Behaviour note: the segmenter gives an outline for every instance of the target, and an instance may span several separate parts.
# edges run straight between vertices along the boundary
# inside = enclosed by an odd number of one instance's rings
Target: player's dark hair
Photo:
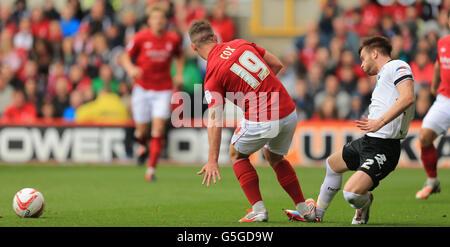
[[[389,56],[391,55],[392,47],[391,42],[386,37],[380,36],[376,36],[365,39],[364,41],[363,41],[358,51],[359,55],[361,55],[361,53],[362,49],[366,48],[367,50],[372,51],[373,49],[377,49],[380,53],[384,55]]]
[[[213,30],[212,27],[208,21],[202,20],[198,20],[193,22],[190,26],[189,31],[189,36],[192,43],[199,47],[207,43],[215,42],[214,35],[215,35]]]

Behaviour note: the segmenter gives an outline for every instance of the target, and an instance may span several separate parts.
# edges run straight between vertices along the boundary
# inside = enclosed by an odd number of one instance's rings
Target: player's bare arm
[[[407,109],[410,105],[414,103],[415,99],[414,92],[414,84],[412,80],[409,79],[401,82],[397,85],[397,89],[399,92],[399,96],[393,105],[389,108],[387,112],[377,119],[369,119],[364,117],[360,120],[355,121],[360,129],[366,132],[375,132],[394,119]]]
[[[277,57],[270,53],[271,52],[266,51],[263,58],[274,74],[278,74],[279,71],[284,67],[282,63]]]
[[[141,77],[142,73],[142,70],[133,64],[130,56],[126,53],[124,53],[122,57],[122,64],[128,75],[128,76],[134,80],[135,79]]]
[[[438,61],[436,61],[434,65],[434,70],[432,82],[430,89],[431,93],[436,97],[437,96],[437,92],[441,81],[440,74],[440,65]]]
[[[174,77],[174,85],[176,89],[180,89],[183,83],[183,71],[185,63],[185,57],[183,53],[180,54],[180,55],[174,58],[175,67],[176,73]]]
[[[207,128],[209,147],[209,152],[208,161],[197,174],[201,175],[205,173],[202,183],[209,187],[212,179],[214,184],[219,180],[221,180],[218,163],[221,141],[221,137],[222,129],[221,124],[222,118],[221,118],[223,107],[222,105],[209,108],[208,126]]]

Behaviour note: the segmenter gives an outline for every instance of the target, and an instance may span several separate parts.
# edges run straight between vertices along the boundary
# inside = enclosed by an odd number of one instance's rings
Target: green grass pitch
[[[195,174],[201,167],[183,166],[164,164],[159,166],[157,171],[158,181],[150,183],[144,181],[144,167],[130,166],[94,166],[90,165],[80,166],[27,165],[27,166],[0,165],[0,227],[211,227],[269,226],[274,227],[328,227],[349,226],[355,211],[344,201],[341,191],[337,194],[325,216],[324,223],[315,223],[289,222],[281,209],[294,209],[293,203],[278,183],[272,169],[266,166],[255,167],[259,175],[262,195],[269,213],[269,223],[260,223],[242,224],[237,222],[246,212],[249,206],[230,166],[221,167],[222,180],[208,188],[201,185],[202,177]],[[450,170],[439,170],[442,192],[432,196],[427,200],[418,200],[414,198],[416,191],[421,188],[425,179],[425,172],[421,169],[397,169],[386,178],[374,192],[374,201],[368,226],[409,227],[450,226]],[[23,219],[16,216],[12,209],[13,196],[20,188],[31,187],[42,191],[46,201],[46,209],[39,219]],[[325,173],[325,168],[296,168],[305,198],[311,197],[316,199]],[[344,177],[345,181],[351,173],[347,173]]]

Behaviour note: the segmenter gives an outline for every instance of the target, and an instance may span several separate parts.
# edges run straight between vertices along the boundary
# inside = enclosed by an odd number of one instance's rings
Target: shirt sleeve
[[[410,79],[410,80],[414,80],[413,78],[413,74],[411,69],[410,66],[405,63],[404,64],[400,64],[395,67],[394,72],[394,85],[398,86],[397,85],[401,82]]]
[[[254,43],[251,43],[251,44],[256,50],[260,55],[261,57],[265,57],[264,56],[266,52],[267,51],[263,48],[258,46]]]
[[[224,89],[222,85],[221,84],[221,80],[215,76],[213,75],[207,75],[205,81],[205,98],[208,104],[209,109],[210,108],[216,106],[224,105],[225,103],[224,93]]]
[[[140,37],[137,33],[132,40],[128,42],[128,44],[126,46],[126,50],[127,54],[131,57],[135,57],[136,55],[139,51],[140,47],[139,38]]]

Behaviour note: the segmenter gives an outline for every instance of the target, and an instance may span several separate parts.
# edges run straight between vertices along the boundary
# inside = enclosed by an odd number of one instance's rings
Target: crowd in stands
[[[183,37],[186,62],[183,77],[184,85],[182,90],[192,95],[195,89],[194,85],[202,83],[206,64],[191,52],[186,34],[190,23],[197,19],[209,19],[220,40],[226,42],[240,36],[232,17],[226,15],[227,0],[218,0],[212,9],[207,9],[201,0],[172,1],[168,0],[68,0],[63,8],[57,9],[53,0],[47,0],[43,6],[29,7],[26,0],[15,0],[13,5],[0,4],[0,117],[3,121],[28,122],[38,119],[49,121],[56,119],[80,122],[100,119],[120,122],[130,119],[130,105],[131,83],[119,61],[126,45],[139,30],[147,27],[146,8],[157,2],[166,6],[168,13],[169,29],[176,31]],[[368,108],[375,79],[367,77],[360,67],[358,49],[360,40],[370,35],[383,35],[391,39],[393,46],[393,59],[403,59],[410,64],[414,74],[417,94],[416,118],[421,120],[434,100],[429,89],[433,74],[433,65],[436,58],[436,43],[439,38],[450,33],[448,24],[450,1],[446,0],[380,0],[376,1],[360,0],[357,8],[342,8],[338,0],[328,0],[323,2],[320,20],[308,24],[304,34],[295,38],[282,57],[285,67],[278,76],[296,102],[299,120],[312,119],[358,119]]]

